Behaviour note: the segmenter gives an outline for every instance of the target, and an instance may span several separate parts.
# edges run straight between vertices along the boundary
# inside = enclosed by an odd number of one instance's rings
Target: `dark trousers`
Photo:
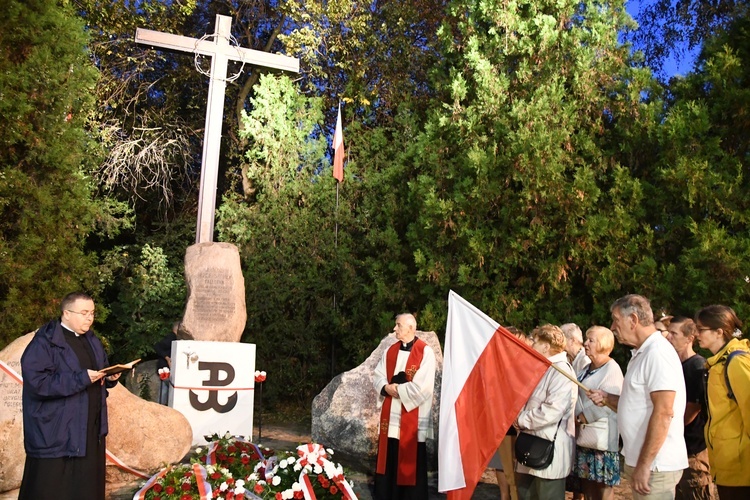
[[[565,478],[557,479],[546,479],[522,473],[516,473],[516,482],[519,500],[563,500],[565,497]]]
[[[427,469],[427,459],[426,444],[422,442],[418,443],[417,450],[416,484],[413,486],[401,486],[397,485],[398,450],[399,444],[399,440],[392,438],[388,438],[387,457],[385,474],[375,474],[374,487],[374,500],[428,500]]]

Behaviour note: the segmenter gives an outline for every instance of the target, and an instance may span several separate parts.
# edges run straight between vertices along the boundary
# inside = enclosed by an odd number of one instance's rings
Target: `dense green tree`
[[[303,97],[287,77],[262,77],[251,100],[252,110],[245,115],[242,133],[247,135],[252,145],[247,154],[248,174],[256,189],[256,203],[247,203],[241,195],[227,196],[220,209],[219,231],[221,239],[237,244],[241,253],[246,287],[248,322],[244,339],[258,345],[256,366],[273,374],[275,383],[268,386],[271,399],[277,389],[290,396],[285,387],[294,386],[297,398],[309,399],[323,376],[328,373],[325,333],[333,322],[334,277],[335,265],[333,221],[329,216],[333,210],[334,188],[329,179],[316,179],[316,170],[322,166],[326,144],[325,139],[313,133],[323,119],[320,99]]]
[[[438,84],[444,89],[444,102],[433,110],[412,163],[410,197],[419,203],[419,217],[409,227],[408,240],[414,252],[419,284],[429,302],[423,310],[423,319],[434,329],[445,324],[447,290],[453,288],[502,323],[529,328],[541,322],[605,321],[609,301],[628,290],[649,291],[645,271],[650,265],[651,229],[638,219],[644,208],[643,187],[619,142],[621,138],[651,124],[654,112],[641,98],[651,84],[650,73],[630,66],[628,50],[617,41],[617,33],[631,22],[621,2],[513,2],[502,4],[456,1],[449,9],[458,19],[455,30],[446,25],[442,30],[447,61]]]
[[[290,3],[290,15],[295,21],[294,30],[279,36],[290,52],[300,57],[306,75],[302,87],[304,91],[315,93],[321,92],[331,101],[344,100],[355,105],[349,115],[371,126],[389,126],[393,121],[399,105],[404,102],[415,102],[414,110],[425,108],[433,92],[428,83],[428,74],[438,61],[439,54],[436,49],[437,29],[443,19],[445,3],[441,0],[417,0],[410,2],[378,1],[367,8],[351,0],[336,0],[328,2],[313,2],[303,1]]]
[[[76,289],[97,293],[96,256],[85,248],[87,236],[99,228],[106,233],[115,229],[106,208],[92,201],[91,167],[98,161],[98,149],[85,130],[93,108],[97,72],[89,60],[86,50],[87,39],[81,22],[65,3],[40,0],[4,0],[0,25],[0,113],[4,122],[0,132],[0,298],[0,346],[5,344],[58,314],[59,298]]]
[[[162,247],[146,244],[133,250],[141,252],[132,256],[132,262],[116,267],[118,295],[111,302],[111,319],[103,328],[108,332],[107,339],[114,346],[113,361],[126,361],[138,358],[144,358],[152,353],[154,344],[171,330],[171,324],[181,318],[186,293],[180,260],[172,263]],[[118,253],[116,262],[121,263]]]
[[[252,147],[247,152],[248,172],[257,190],[252,203],[240,195],[228,196],[222,203],[218,225],[222,241],[232,241],[239,246],[246,278],[248,325],[244,339],[258,344],[257,366],[272,373],[275,383],[266,385],[270,401],[308,401],[333,375],[362,361],[392,327],[395,313],[418,310],[424,302],[413,287],[415,266],[405,238],[408,222],[414,218],[413,205],[407,202],[408,186],[403,182],[408,169],[403,160],[420,127],[404,104],[391,125],[368,130],[356,123],[347,126],[345,137],[356,137],[350,143],[345,183],[335,186],[326,152],[329,146],[325,136],[321,136],[322,99],[304,97],[288,78],[263,77],[256,89],[242,129]]]
[[[750,199],[747,195],[750,185],[748,165],[748,145],[750,141],[750,73],[747,66],[750,61],[750,21],[745,17],[738,17],[724,30],[707,40],[698,61],[695,71],[686,78],[673,81],[673,102],[658,130],[659,156],[652,175],[654,187],[652,221],[657,238],[655,258],[659,264],[664,286],[664,305],[667,310],[690,313],[709,303],[724,303],[736,309],[742,318],[746,318],[750,311],[747,305],[750,298]]]
[[[195,2],[169,4],[158,1],[128,2],[101,2],[97,0],[73,0],[76,8],[86,24],[91,37],[89,45],[92,59],[100,71],[101,77],[95,89],[96,109],[93,115],[95,138],[103,147],[105,152],[93,177],[101,196],[125,201],[132,207],[138,220],[137,229],[139,235],[150,234],[153,229],[182,216],[184,211],[195,211],[207,87],[205,78],[194,69],[192,54],[173,54],[148,48],[133,42],[136,29],[140,27],[167,32],[192,34],[186,25],[195,8]]]

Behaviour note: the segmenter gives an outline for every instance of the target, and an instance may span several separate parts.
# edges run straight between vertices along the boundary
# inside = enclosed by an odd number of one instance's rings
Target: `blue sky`
[[[690,72],[693,68],[693,64],[699,53],[699,48],[695,49],[678,60],[678,58],[673,57],[664,62],[664,73],[669,77],[680,75],[684,75]],[[647,0],[643,2],[640,0],[626,0],[626,9],[635,19],[641,3],[653,3],[653,0],[650,2]]]

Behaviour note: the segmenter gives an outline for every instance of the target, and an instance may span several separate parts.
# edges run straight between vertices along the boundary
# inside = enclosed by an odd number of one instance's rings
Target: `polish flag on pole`
[[[334,157],[333,166],[333,176],[338,182],[342,182],[344,178],[343,166],[344,162],[344,149],[342,125],[341,113],[339,105],[337,120],[335,132],[333,140]]]
[[[438,490],[448,494],[448,500],[470,499],[482,474],[519,412],[550,365],[549,361],[456,293],[450,290],[442,379],[438,465]],[[512,465],[504,464],[508,471]]]

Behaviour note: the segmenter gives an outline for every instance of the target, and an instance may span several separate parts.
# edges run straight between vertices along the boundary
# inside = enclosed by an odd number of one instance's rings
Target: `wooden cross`
[[[135,42],[174,51],[191,52],[212,57],[205,125],[196,237],[196,243],[211,242],[213,238],[218,170],[227,70],[229,60],[239,61],[260,66],[294,72],[299,72],[299,59],[230,45],[229,40],[231,33],[231,16],[216,15],[215,36],[213,40],[199,39],[139,28],[136,29]]]

